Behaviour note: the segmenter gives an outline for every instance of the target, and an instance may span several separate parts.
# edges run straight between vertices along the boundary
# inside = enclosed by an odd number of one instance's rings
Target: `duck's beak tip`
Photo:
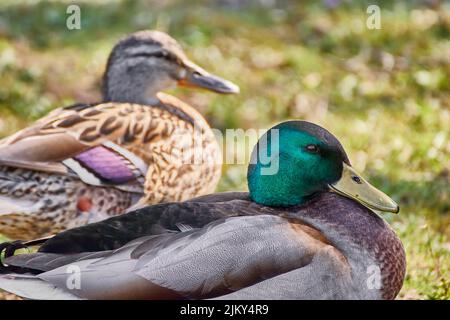
[[[386,212],[397,214],[399,213],[400,209],[399,205],[393,200],[385,194],[381,194],[381,190],[378,199],[380,200],[377,202],[373,202],[369,204],[373,206],[373,209]]]
[[[400,210],[400,208],[398,204],[392,209],[394,210],[390,211],[395,214],[398,214]]]
[[[231,82],[227,81],[226,81],[225,85],[220,93],[220,91],[218,91],[219,93],[228,94],[239,94],[240,92],[240,87]]]

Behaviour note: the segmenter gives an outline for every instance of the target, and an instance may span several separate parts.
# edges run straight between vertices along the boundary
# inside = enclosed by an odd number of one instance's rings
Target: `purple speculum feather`
[[[128,182],[135,179],[135,177],[131,169],[127,165],[123,157],[111,150],[102,146],[98,146],[88,150],[74,157],[74,158],[87,169],[98,177],[109,182],[120,184]]]

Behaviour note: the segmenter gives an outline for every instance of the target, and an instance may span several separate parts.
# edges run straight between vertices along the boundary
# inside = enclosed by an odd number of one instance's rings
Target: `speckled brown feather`
[[[84,183],[76,176],[34,171],[20,168],[0,167],[0,206],[4,197],[15,204],[14,210],[0,213],[0,233],[14,239],[31,239],[52,234],[122,213],[126,209],[133,204],[133,194],[109,187],[90,186]],[[89,200],[89,210],[79,207],[80,200],[87,196]]]

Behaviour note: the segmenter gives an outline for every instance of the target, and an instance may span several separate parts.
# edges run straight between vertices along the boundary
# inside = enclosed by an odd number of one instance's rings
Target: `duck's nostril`
[[[362,183],[361,179],[357,176],[352,176],[352,180],[357,183],[360,184]]]

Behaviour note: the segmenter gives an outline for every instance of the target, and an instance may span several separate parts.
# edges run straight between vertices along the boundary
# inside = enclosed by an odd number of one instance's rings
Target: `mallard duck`
[[[55,110],[32,125],[3,140],[0,145],[0,233],[15,239],[28,239],[44,236],[121,213],[132,205],[152,204],[168,201],[181,201],[197,196],[214,192],[221,173],[221,158],[219,146],[207,122],[195,109],[171,96],[160,92],[177,84],[203,88],[220,93],[238,93],[238,86],[208,73],[188,59],[177,42],[165,33],[154,31],[141,31],[128,36],[116,44],[110,55],[104,77],[103,103],[93,104],[79,104]]]
[[[248,172],[248,192],[232,192],[207,195],[186,201],[154,205],[96,223],[66,231],[45,242],[36,253],[14,255],[14,249],[8,243],[1,246],[7,249],[6,270],[15,271],[0,277],[0,288],[33,299],[202,299],[206,298],[229,299],[394,299],[402,286],[405,273],[405,253],[401,242],[389,225],[371,209],[396,213],[400,209],[392,199],[369,184],[352,166],[340,142],[324,128],[304,121],[288,121],[275,126],[260,139],[254,150]],[[74,281],[74,269],[78,276]],[[73,282],[78,285],[66,286]]]

